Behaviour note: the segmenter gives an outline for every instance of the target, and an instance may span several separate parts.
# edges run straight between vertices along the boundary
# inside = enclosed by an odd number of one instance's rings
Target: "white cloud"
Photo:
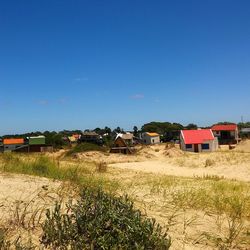
[[[143,99],[144,98],[144,94],[138,93],[139,94],[135,94],[131,96],[131,99]]]
[[[49,101],[45,99],[43,100],[38,100],[37,103],[42,106],[48,105],[49,103]]]
[[[77,82],[84,81],[88,81],[88,77],[78,77],[80,78],[76,78],[73,80]]]

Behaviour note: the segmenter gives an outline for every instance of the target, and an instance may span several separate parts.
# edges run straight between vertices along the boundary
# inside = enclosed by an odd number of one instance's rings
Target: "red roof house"
[[[181,130],[180,139],[180,146],[182,150],[196,152],[209,151],[213,151],[217,149],[218,147],[218,142],[216,138],[215,138],[211,129],[200,129],[196,130]]]
[[[237,143],[239,139],[238,134],[238,128],[236,124],[215,124],[217,125],[213,125],[211,129],[212,129],[214,136],[216,136],[217,137],[220,144],[235,144]]]
[[[225,125],[221,124],[216,124],[218,125],[213,125],[211,129],[213,130],[211,131],[235,131],[237,129],[237,125],[235,124],[223,124]]]

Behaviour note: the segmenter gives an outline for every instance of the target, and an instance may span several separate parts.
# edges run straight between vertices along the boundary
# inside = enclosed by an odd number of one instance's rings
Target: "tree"
[[[136,126],[133,127],[133,132],[134,136],[138,136],[138,127]]]
[[[115,130],[114,128],[114,132],[119,133],[123,132],[122,131],[120,127],[118,126]]]
[[[191,129],[195,130],[199,127],[195,124],[191,123],[189,124],[188,124],[185,128],[189,130],[193,130]]]

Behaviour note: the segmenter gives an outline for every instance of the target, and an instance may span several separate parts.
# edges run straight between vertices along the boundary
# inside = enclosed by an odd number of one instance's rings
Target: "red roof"
[[[24,144],[24,139],[22,138],[11,138],[9,139],[4,139],[3,142],[4,145],[11,145],[20,144]]]
[[[217,124],[219,125],[213,125],[211,129],[214,131],[235,131],[237,129],[237,125],[235,124],[229,124],[223,125]]]
[[[201,129],[199,130],[181,130],[182,137],[183,137],[185,145],[186,144],[201,144],[205,141],[212,140],[214,140],[214,136],[211,130],[212,129]]]

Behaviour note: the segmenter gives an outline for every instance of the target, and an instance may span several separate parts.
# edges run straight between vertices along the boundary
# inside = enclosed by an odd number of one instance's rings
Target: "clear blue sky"
[[[42,130],[82,129],[109,126],[113,128],[119,126],[125,129],[131,129],[135,124],[139,127],[144,123],[151,121],[167,121],[187,124],[192,122],[202,126],[225,120],[239,122],[242,115],[245,121],[250,119],[250,0],[193,0],[159,1],[117,0],[111,1],[67,0],[9,0],[0,2],[0,118],[0,134]]]

